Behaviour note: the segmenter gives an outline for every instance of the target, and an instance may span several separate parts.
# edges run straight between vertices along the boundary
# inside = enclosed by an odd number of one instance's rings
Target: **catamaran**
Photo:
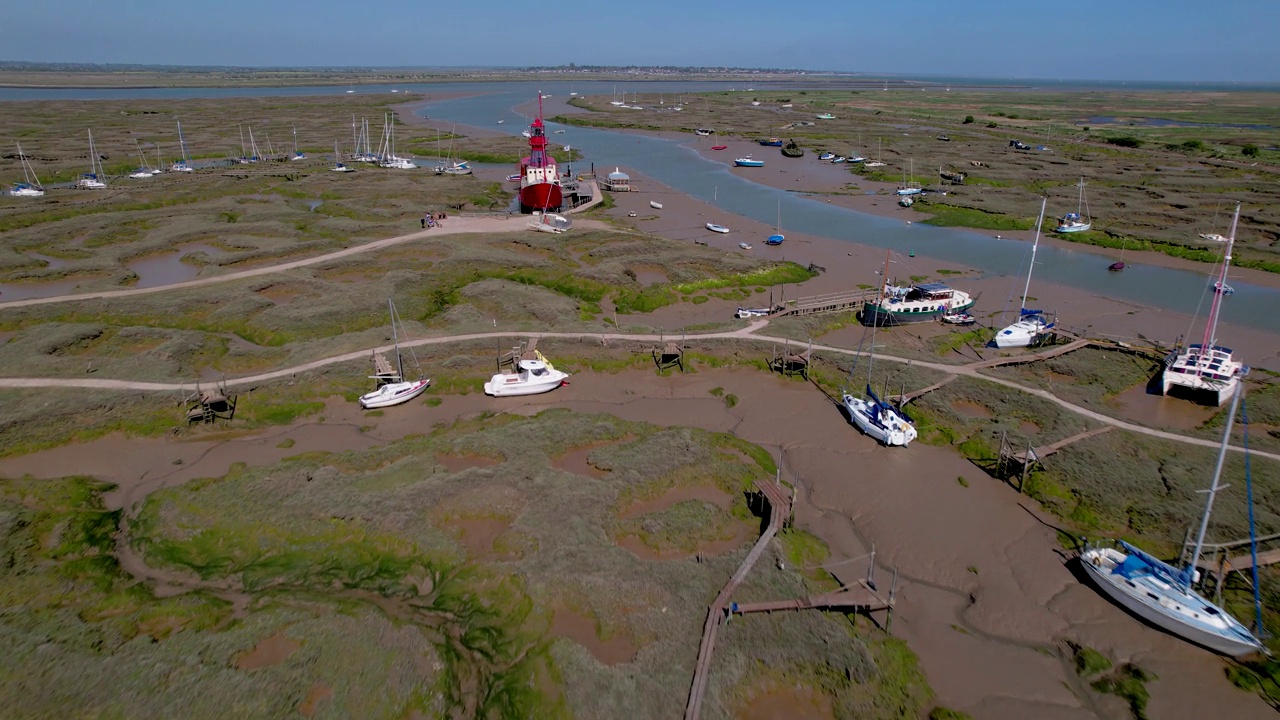
[[[850,391],[842,391],[842,402],[851,422],[864,433],[886,446],[907,446],[918,434],[913,421],[901,407],[885,403],[874,394],[871,385],[874,357],[875,323],[871,327],[871,341],[868,353],[868,371],[865,397],[858,397]],[[884,273],[888,273],[889,254],[887,253]],[[880,300],[883,301],[883,288]],[[852,379],[853,367],[849,377]]]
[[[1191,587],[1199,574],[1197,570],[1216,494],[1224,488],[1219,484],[1235,418],[1244,390],[1244,383],[1237,383],[1232,393],[1232,402],[1190,562],[1184,567],[1176,568],[1123,541],[1112,544],[1093,543],[1081,554],[1081,562],[1088,575],[1098,588],[1132,613],[1166,631],[1216,652],[1239,659],[1264,651],[1264,646],[1253,633],[1224,609],[1195,592]]]
[[[399,342],[401,332],[397,330],[397,325],[403,330],[403,324],[399,317],[393,302],[390,298],[388,302],[396,360],[396,364],[393,368],[385,355],[374,353],[375,375],[369,376],[377,382],[378,388],[374,391],[361,396],[358,401],[362,408],[367,409],[383,408],[401,404],[421,395],[428,387],[431,379],[422,377],[420,367],[416,368],[419,376],[417,380],[406,380],[404,376],[404,364]],[[411,357],[417,366],[416,354],[410,349]]]
[[[45,192],[19,142],[16,149],[24,172],[24,182],[15,183],[8,194],[15,197],[42,197]]]
[[[1079,183],[1078,208],[1076,212],[1070,212],[1062,217],[1054,231],[1058,233],[1071,233],[1084,232],[1090,230],[1092,226],[1084,191],[1085,184],[1082,176]]]
[[[1173,352],[1165,358],[1165,368],[1162,373],[1162,391],[1166,396],[1175,388],[1183,388],[1198,393],[1212,394],[1216,405],[1221,406],[1239,383],[1239,377],[1243,364],[1233,357],[1233,350],[1217,345],[1216,331],[1222,304],[1226,293],[1219,291],[1214,294],[1201,343],[1190,344]],[[1227,278],[1241,208],[1237,204],[1215,288],[1227,286]]]
[[[1036,228],[1036,235],[1033,244],[1026,282],[1024,289],[1018,320],[997,333],[994,339],[996,347],[1005,348],[1028,347],[1054,327],[1055,323],[1049,320],[1041,309],[1028,309],[1026,305],[1031,277],[1034,268],[1036,255],[1047,199],[1042,199],[1042,206]]]
[[[101,165],[101,159],[97,153],[93,140],[91,129],[88,132],[90,151],[91,168],[89,173],[82,176],[77,182],[77,187],[84,189],[103,189],[107,187],[105,180],[106,177]]]

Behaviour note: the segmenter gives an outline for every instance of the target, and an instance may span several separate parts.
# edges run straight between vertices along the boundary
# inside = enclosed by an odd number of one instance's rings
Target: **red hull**
[[[538,183],[521,187],[520,194],[521,211],[527,213],[536,210],[545,210],[557,211],[561,208],[563,200],[561,187],[551,183]]]

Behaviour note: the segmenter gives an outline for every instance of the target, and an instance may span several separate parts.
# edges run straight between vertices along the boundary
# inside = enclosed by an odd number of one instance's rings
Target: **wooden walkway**
[[[774,318],[820,313],[846,311],[860,309],[866,301],[877,296],[878,290],[855,290],[804,297],[794,301],[783,308],[772,313],[767,317]]]
[[[871,612],[891,609],[893,602],[883,598],[864,580],[859,580],[857,584],[834,592],[807,598],[749,603],[731,603],[729,611],[735,614],[818,608],[836,608],[850,610],[856,612]]]
[[[965,367],[977,369],[989,368],[1006,365],[1027,363],[1050,359],[1090,345],[1093,341],[1086,339],[1077,339],[1067,344],[1054,346],[1042,352],[1009,357],[994,358],[969,364]]]
[[[1030,450],[1030,460],[1035,463],[1067,446],[1085,439],[1110,432],[1114,427],[1108,425],[1083,432],[1044,446]],[[1025,465],[1028,461],[1028,451],[1010,455],[1010,458]]]
[[[757,480],[755,486],[767,500],[770,508],[769,522],[765,530],[729,581],[722,589],[709,608],[684,716],[685,720],[695,720],[699,715],[706,688],[718,627],[726,616],[730,597],[746,577],[765,550],[769,543],[786,522],[791,512],[792,498],[789,489],[774,482]]]
[[[918,390],[898,396],[899,405],[904,405],[924,395],[939,389],[956,379],[959,375],[949,375],[944,379],[934,384]]]

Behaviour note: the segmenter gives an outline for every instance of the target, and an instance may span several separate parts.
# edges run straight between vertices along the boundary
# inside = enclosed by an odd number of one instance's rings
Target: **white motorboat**
[[[1219,407],[1234,391],[1244,370],[1243,363],[1233,357],[1233,350],[1218,344],[1216,331],[1223,301],[1227,293],[1220,290],[1226,283],[1238,221],[1240,209],[1237,205],[1220,270],[1204,333],[1201,342],[1190,344],[1173,352],[1165,358],[1165,368],[1162,373],[1162,391],[1166,396],[1175,388],[1182,388],[1198,394],[1212,396]]]
[[[754,249],[752,245],[744,241],[739,243],[739,247],[744,250],[749,250]]]
[[[707,230],[718,233],[722,234],[726,234],[730,232],[730,229],[725,226],[714,223],[707,222],[705,226]]]
[[[819,161],[828,161],[833,159],[837,156],[830,152],[824,152],[818,156]]]
[[[964,312],[944,313],[940,318],[941,322],[949,324],[964,326],[976,324],[976,318],[971,314]]]
[[[535,351],[535,358],[517,360],[515,373],[496,373],[484,386],[485,394],[497,397],[533,395],[548,392],[561,386],[568,379],[569,375],[554,368],[540,352]]]
[[[650,201],[649,206],[654,209],[663,209],[663,204],[659,202],[655,201]]]
[[[1019,314],[1019,319],[1014,323],[1004,328],[997,333],[993,341],[997,348],[1007,348],[1028,347],[1054,327],[1054,323],[1048,319],[1042,310],[1026,308],[1026,303],[1029,291],[1029,285],[1034,266],[1047,199],[1042,198],[1042,206],[1036,227],[1037,231],[1031,252],[1031,256]]]
[[[1226,295],[1234,294],[1235,290],[1233,286],[1221,281],[1214,283],[1214,291],[1219,294]]]
[[[1190,561],[1183,568],[1176,568],[1151,556],[1123,540],[1114,544],[1090,544],[1079,558],[1088,576],[1099,589],[1131,613],[1168,632],[1218,653],[1240,659],[1265,651],[1263,645],[1253,633],[1224,609],[1198,594],[1192,587],[1199,574],[1197,570],[1216,494],[1224,487],[1219,484],[1235,416],[1244,389],[1241,383],[1233,393],[1233,398],[1199,530]]]
[[[402,334],[402,323],[395,308],[393,301],[389,299],[388,303],[393,335],[393,345],[397,363],[393,366],[385,356],[375,352],[373,358],[376,372],[370,377],[377,382],[377,389],[360,397],[358,401],[363,409],[377,409],[402,404],[422,394],[427,388],[430,382],[429,378],[421,377],[421,368],[417,368],[419,376],[417,380],[406,380],[404,376],[404,364],[398,337]],[[414,365],[417,365],[416,355],[410,350]]]
[[[748,308],[738,307],[734,316],[739,319],[743,319],[759,317],[767,317],[770,313],[770,308]]]

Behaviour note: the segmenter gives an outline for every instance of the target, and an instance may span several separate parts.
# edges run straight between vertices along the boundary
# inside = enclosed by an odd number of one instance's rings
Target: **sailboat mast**
[[[1033,245],[1029,267],[1021,304],[1021,310],[1025,310],[1027,297],[1029,293],[1029,285],[1034,267],[1040,233],[1047,201],[1047,197],[1042,199],[1042,205],[1036,227],[1036,233]]]
[[[891,258],[891,250],[886,249],[886,259],[882,275],[882,281],[876,303],[876,310],[871,319],[871,341],[868,358],[868,372],[867,387],[870,388],[874,360],[875,340],[876,329],[879,324],[879,318],[877,317],[883,308],[884,301],[889,280],[888,277],[888,271]]]
[[[397,361],[397,369],[400,381],[404,381],[403,366],[402,359],[398,341],[398,334],[396,326],[396,314],[393,302],[390,298],[388,299],[389,311],[393,333],[393,342],[395,349]]]
[[[1237,384],[1228,416],[1222,442],[1219,449],[1211,485],[1207,491],[1207,496],[1205,508],[1201,521],[1190,566],[1191,572],[1187,573],[1184,582],[1184,587],[1189,587],[1200,558],[1216,494],[1221,488],[1219,483],[1235,418],[1244,390],[1244,381]]]
[[[1211,305],[1209,321],[1206,325],[1201,352],[1210,352],[1216,343],[1216,328],[1218,323],[1222,301],[1225,296],[1229,266],[1232,258],[1232,251],[1236,235],[1241,205],[1238,203],[1233,218],[1217,287],[1214,299]]]

